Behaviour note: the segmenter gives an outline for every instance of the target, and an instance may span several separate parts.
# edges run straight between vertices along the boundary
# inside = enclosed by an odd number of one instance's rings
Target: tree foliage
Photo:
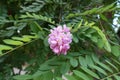
[[[79,0],[22,0],[24,1],[18,0],[7,0],[3,1],[0,1],[0,10],[1,8],[0,15],[0,68],[0,80],[57,80],[63,80],[63,76],[68,80],[120,80],[120,59],[119,61],[120,55],[120,40],[114,29],[115,26],[113,20],[115,18],[117,18],[113,15],[117,14],[118,16],[119,6],[116,5],[120,3],[116,0],[83,0],[85,1]],[[51,29],[59,25],[63,25],[66,24],[71,30],[72,35],[73,39],[70,50],[67,53],[67,55],[58,55],[60,56],[55,55],[49,47],[48,40],[48,36]],[[16,73],[14,72],[14,68],[18,68],[20,72]],[[21,75],[23,71],[27,72],[23,75]],[[119,15],[118,17],[118,23],[119,21]],[[22,68],[25,66],[25,69]]]

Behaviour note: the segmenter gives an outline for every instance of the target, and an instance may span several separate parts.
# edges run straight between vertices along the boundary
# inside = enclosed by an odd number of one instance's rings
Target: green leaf
[[[39,31],[38,33],[38,37],[43,40],[44,40],[45,37],[44,36],[45,32],[44,34],[44,31]]]
[[[37,33],[39,32],[39,30],[37,26],[32,22],[28,25],[30,25],[30,28],[32,32]]]
[[[48,39],[48,38],[47,36],[44,40],[44,44],[47,48],[49,46]]]
[[[77,67],[78,65],[78,63],[77,59],[74,58],[70,58],[70,63],[73,67]]]
[[[92,64],[91,68],[95,69],[101,73],[107,76],[107,74],[104,69],[100,68],[100,67],[93,65]]]
[[[53,80],[53,72],[51,71],[49,71],[40,76],[44,77],[44,79],[42,80]]]
[[[81,72],[79,71],[75,70],[73,71],[75,75],[76,75],[84,80],[89,80],[88,76]]]
[[[76,80],[73,76],[69,75],[65,75],[65,77],[69,80]]]
[[[56,22],[52,21],[52,19],[51,18],[44,16],[33,13],[32,14],[28,13],[25,14],[27,15],[23,15],[19,18],[30,18],[37,19],[43,21],[50,22],[48,23],[54,24]]]
[[[89,38],[92,40],[92,41],[97,43],[98,42],[98,38],[95,36],[93,36]]]
[[[113,80],[113,79],[108,77],[107,80]]]
[[[91,34],[86,34],[85,32],[85,36],[89,38],[93,37],[92,36]]]
[[[34,21],[30,23],[30,27],[33,32],[36,33],[37,33],[42,30],[42,27],[35,21]]]
[[[33,17],[30,13],[26,12],[26,15],[29,17]]]
[[[106,44],[105,45],[104,48],[109,52],[111,52],[111,47],[108,41],[104,43]]]
[[[100,18],[107,22],[108,22],[108,19],[102,14],[100,14]]]
[[[32,79],[32,76],[30,75],[19,75],[12,77],[17,80],[25,80]]]
[[[23,38],[29,38],[33,39],[38,38],[38,36],[34,34],[34,36],[28,35],[23,35]]]
[[[113,73],[112,69],[106,65],[100,62],[96,63],[98,64],[105,69],[112,73]]]
[[[111,46],[112,52],[116,57],[120,56],[120,47],[118,46]]]
[[[88,33],[86,34],[91,34],[96,32],[96,30],[89,28],[86,32]],[[92,23],[87,24],[91,26],[93,25],[96,24],[92,22]]]
[[[113,61],[119,65],[120,65],[120,62],[117,60],[113,58],[112,59]]]
[[[119,71],[117,67],[109,61],[107,60],[105,61],[117,71]]]
[[[43,74],[43,71],[39,71],[41,70],[38,71],[33,74],[33,78],[35,78]],[[44,72],[45,72],[45,71],[44,70]]]
[[[17,45],[15,46],[19,45],[23,45],[23,42],[19,41],[17,41],[10,39],[7,39],[3,40],[4,43],[12,45]]]
[[[11,46],[3,45],[0,44],[0,50],[9,50],[13,49]]]
[[[73,57],[79,56],[82,55],[78,52],[71,52],[67,55],[69,55]]]
[[[95,78],[100,79],[98,75],[91,70],[87,69],[89,68],[81,67],[81,69],[85,71],[87,73]]]
[[[70,67],[71,66],[67,63],[69,62],[66,62],[62,63],[62,65],[60,71],[63,75],[64,74],[69,71]]]
[[[44,71],[50,70],[52,68],[47,64],[44,64],[40,65],[40,66],[39,70]]]
[[[91,26],[91,28],[95,29],[101,37],[104,43],[104,48],[109,52],[111,52],[111,47],[107,39],[106,38],[106,37],[102,31],[97,27],[95,26]]]
[[[41,26],[36,22],[33,23],[36,24],[37,28],[38,26],[39,31],[43,30]]]
[[[115,80],[120,80],[120,76],[116,75],[114,75]]]
[[[90,55],[86,55],[85,57],[85,61],[88,66],[93,65],[94,65],[94,63]]]
[[[87,67],[87,65],[85,59],[81,56],[79,56],[79,62],[81,65],[82,66]]]
[[[76,44],[77,42],[78,44],[79,40],[76,35],[73,35],[73,40]]]
[[[97,63],[98,61],[99,63],[99,59],[97,55],[93,54],[92,53],[92,57],[93,61]]]
[[[74,29],[71,30],[74,32],[78,31],[81,27],[83,20],[82,20],[77,24],[76,24]]]
[[[1,50],[0,51],[0,55],[2,55],[3,54]]]
[[[104,43],[102,39],[98,39],[97,45],[99,48],[103,48],[104,47]]]
[[[67,19],[76,17],[80,16],[87,15],[95,14],[102,13],[110,11],[115,10],[115,6],[113,5],[116,3],[113,3],[107,6],[103,6],[98,8],[93,8],[82,13],[73,13],[75,14],[71,13],[66,17]],[[93,2],[93,4],[94,4],[94,3]]]
[[[28,42],[31,40],[30,38],[26,37],[12,37],[12,39],[21,41]]]
[[[57,77],[56,80],[64,80],[61,78]]]

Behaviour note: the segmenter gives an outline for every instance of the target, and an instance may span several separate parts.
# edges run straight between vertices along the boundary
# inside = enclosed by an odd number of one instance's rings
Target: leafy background
[[[0,80],[57,80],[63,80],[63,78],[70,80],[120,80],[120,42],[119,36],[120,36],[119,28],[120,18],[119,19],[120,11],[119,7],[120,1],[118,0],[83,0],[85,1],[79,0],[5,0],[0,2]],[[47,41],[49,32],[50,34],[50,29],[55,27],[58,25],[62,25],[65,24],[70,28],[73,35],[73,41],[71,44],[71,48],[68,52],[66,56],[62,55],[58,56],[53,53],[50,49]],[[15,74],[14,68],[20,69]],[[24,70],[25,74],[21,75]],[[115,29],[119,29],[116,32]]]

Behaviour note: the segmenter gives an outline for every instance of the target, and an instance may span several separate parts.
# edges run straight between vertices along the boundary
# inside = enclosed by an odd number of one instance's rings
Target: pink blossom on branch
[[[70,50],[70,44],[72,41],[72,35],[69,28],[65,25],[61,26],[59,26],[50,30],[51,33],[49,35],[48,42],[50,45],[50,47],[54,53],[59,55],[62,54],[66,55],[68,50],[69,48]]]

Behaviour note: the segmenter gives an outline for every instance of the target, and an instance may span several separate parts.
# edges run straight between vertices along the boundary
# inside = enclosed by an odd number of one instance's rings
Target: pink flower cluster
[[[61,26],[59,26],[50,30],[51,34],[50,32],[48,42],[50,44],[50,48],[52,49],[54,53],[59,55],[62,54],[66,55],[69,48],[70,48],[70,44],[72,41],[72,33],[71,35],[70,30],[67,26],[66,28],[66,25],[63,25],[63,27]]]

